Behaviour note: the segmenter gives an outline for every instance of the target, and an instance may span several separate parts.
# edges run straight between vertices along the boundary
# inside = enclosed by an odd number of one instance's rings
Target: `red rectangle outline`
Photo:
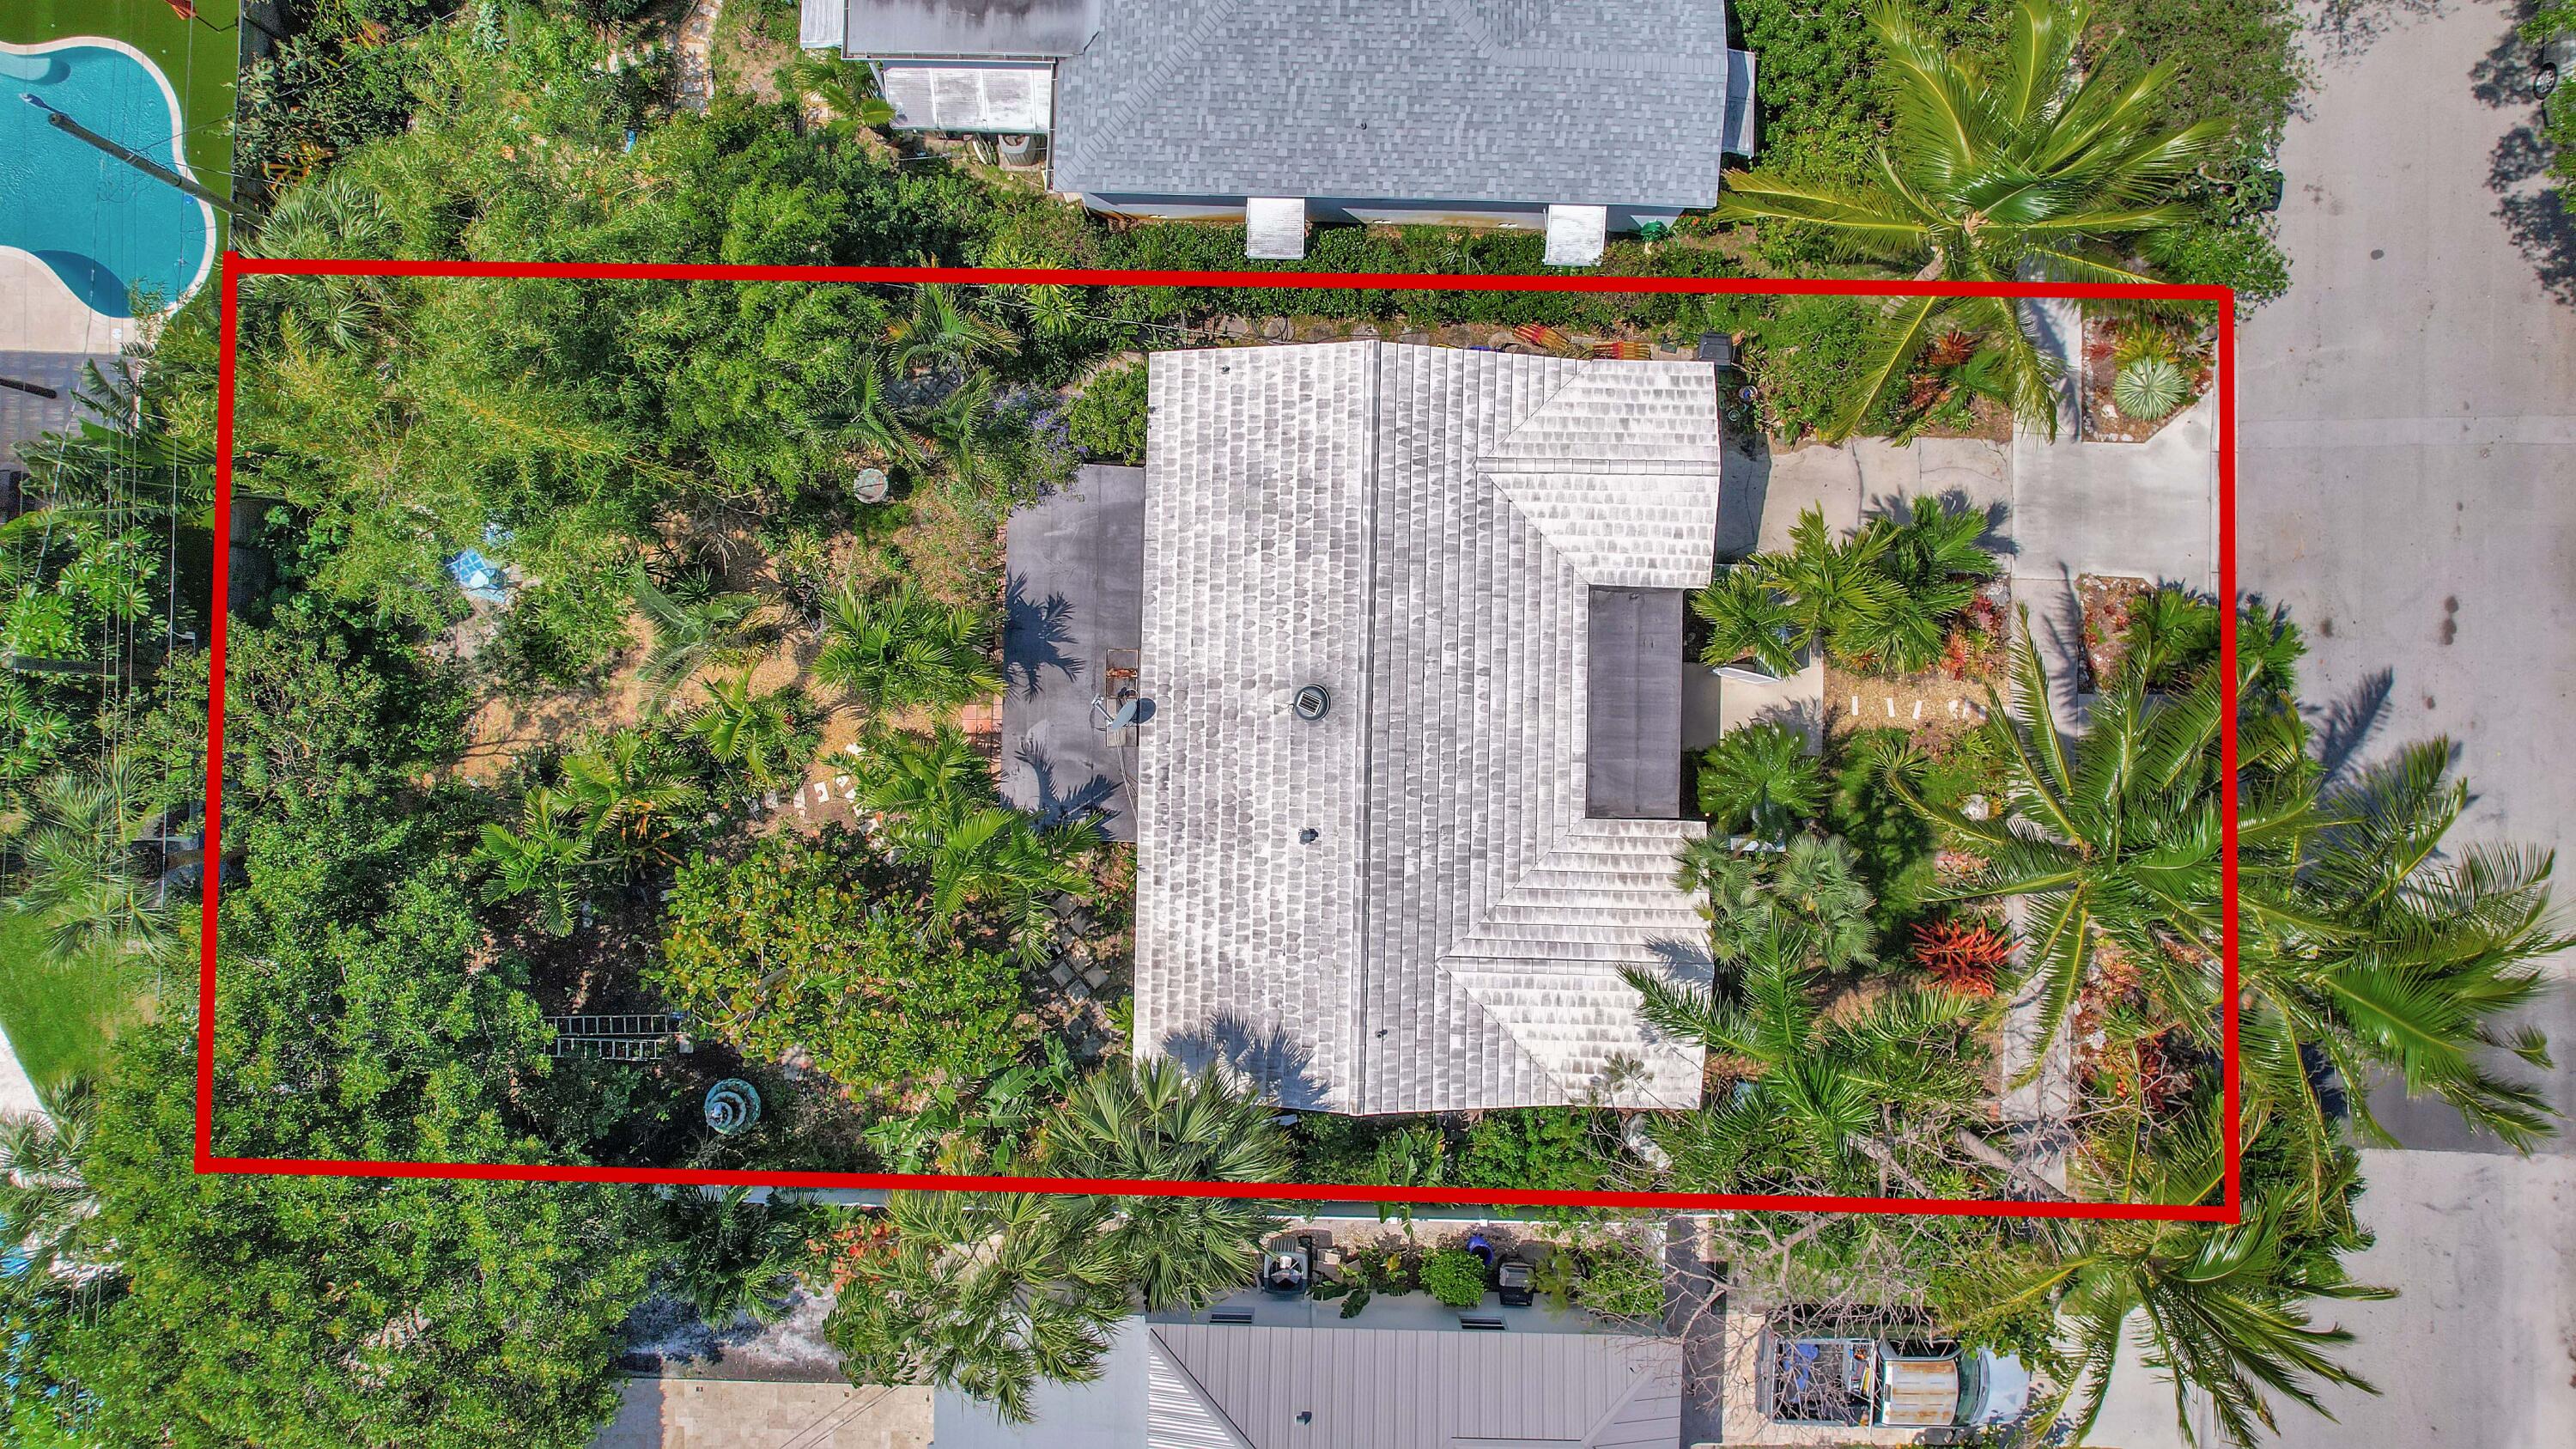
[[[1523,1190],[929,1174],[625,1168],[215,1156],[211,1150],[218,872],[208,871],[203,885],[194,1169],[206,1173],[733,1186],[1054,1192],[1391,1203],[1835,1212],[1903,1212],[1929,1215],[2234,1223],[2240,1219],[2240,1093],[2238,1048],[2238,736],[2234,699],[2237,651],[2235,508],[2235,297],[2231,288],[2205,285],[1643,277],[1176,271],[1007,268],[287,259],[251,259],[229,251],[222,256],[214,539],[229,538],[239,282],[246,274],[777,282],[922,283],[1304,289],[1969,297],[2217,303],[2218,596],[2222,599],[2220,665],[2229,692],[2222,739],[2222,1110],[2225,1134],[2223,1203],[2187,1205],[1636,1191]],[[204,853],[219,858],[228,547],[214,549]]]

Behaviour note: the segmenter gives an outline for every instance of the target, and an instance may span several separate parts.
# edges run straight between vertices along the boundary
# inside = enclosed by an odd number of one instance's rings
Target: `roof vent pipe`
[[[1299,689],[1294,697],[1293,708],[1298,718],[1310,722],[1320,721],[1329,710],[1329,693],[1322,685],[1310,684]]]

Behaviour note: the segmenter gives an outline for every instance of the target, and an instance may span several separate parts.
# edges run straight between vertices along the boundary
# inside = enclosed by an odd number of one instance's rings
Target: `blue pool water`
[[[130,316],[129,295],[139,288],[172,305],[202,279],[213,238],[204,203],[53,127],[43,111],[20,98],[31,93],[89,129],[129,147],[160,165],[195,174],[173,160],[175,122],[169,97],[148,63],[104,46],[77,43],[32,54],[0,53],[0,244],[36,254],[88,307],[107,316]]]

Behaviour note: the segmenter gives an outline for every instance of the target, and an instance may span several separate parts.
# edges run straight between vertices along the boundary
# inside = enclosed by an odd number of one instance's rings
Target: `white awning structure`
[[[1590,266],[1598,263],[1606,246],[1607,210],[1606,206],[1551,204],[1546,209],[1544,264],[1552,266]]]
[[[1727,73],[1725,120],[1721,148],[1724,153],[1749,157],[1755,156],[1757,146],[1757,111],[1755,100],[1757,57],[1750,51],[1730,49],[1726,53]]]
[[[1252,197],[1246,201],[1247,242],[1246,257],[1257,260],[1295,260],[1303,258],[1306,252],[1306,204],[1304,198]]]
[[[845,0],[801,0],[800,11],[799,44],[801,49],[841,49],[846,34],[847,14]]]
[[[883,96],[895,110],[894,126],[900,129],[1011,134],[1043,134],[1050,130],[1053,98],[1052,64],[1019,65],[929,64],[887,63],[883,68]]]

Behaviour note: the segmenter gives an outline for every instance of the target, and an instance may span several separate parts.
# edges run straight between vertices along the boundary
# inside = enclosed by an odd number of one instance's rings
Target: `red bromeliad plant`
[[[1998,970],[2009,960],[2013,944],[2008,935],[1981,921],[1965,918],[1949,918],[1915,926],[1913,957],[1926,971],[1948,989],[1966,995],[1989,996],[1994,995]]]

